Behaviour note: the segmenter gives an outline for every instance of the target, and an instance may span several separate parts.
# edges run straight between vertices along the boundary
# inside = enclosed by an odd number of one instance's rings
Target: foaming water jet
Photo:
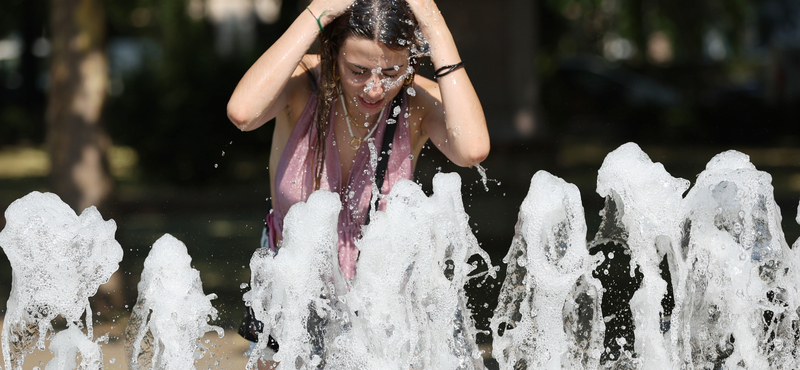
[[[560,261],[552,252],[563,249],[586,257],[583,243],[570,239],[585,230],[579,227],[562,234],[567,226],[582,225],[582,210],[575,206],[573,187],[542,172],[536,174],[520,213],[517,234],[505,262],[510,264],[493,322],[494,352],[503,369],[559,368],[610,369],[795,369],[798,364],[798,339],[800,335],[799,248],[789,248],[782,233],[780,211],[774,200],[770,174],[756,170],[745,154],[734,151],[723,152],[712,159],[684,198],[690,182],[670,176],[659,163],[653,163],[636,144],[628,143],[607,155],[598,174],[597,191],[606,201],[600,228],[588,249],[605,253],[593,262],[574,265],[577,269],[558,271]],[[562,322],[541,319],[543,307],[548,315],[562,311]],[[581,287],[598,287],[588,273],[602,281],[602,294]],[[558,281],[567,281],[552,301],[551,287]],[[603,344],[598,346],[596,329],[605,325]],[[554,343],[568,333],[578,333],[564,344]],[[602,299],[602,316],[595,315],[598,299]],[[624,274],[608,274],[613,267]],[[570,348],[582,348],[575,357]],[[566,362],[580,358],[581,363]],[[556,325],[539,324],[540,320]]]
[[[46,340],[54,330],[51,322],[60,316],[66,320],[69,329],[55,334],[49,347],[57,356],[46,369],[74,368],[75,353],[81,352],[81,369],[100,369],[102,365],[102,353],[94,338],[92,326],[92,313],[88,299],[96,293],[99,286],[108,281],[122,259],[123,251],[114,237],[116,225],[113,220],[104,221],[95,207],[89,207],[79,216],[55,194],[33,192],[11,203],[5,213],[6,225],[0,233],[0,243],[12,266],[12,286],[5,317],[2,335],[2,347],[6,369],[22,369],[25,356],[35,349],[44,350]],[[85,324],[80,321],[85,314]]]
[[[600,228],[589,242],[578,188],[544,171],[533,176],[527,197],[521,206],[514,239],[504,260],[508,270],[491,324],[493,340],[492,354],[503,369],[797,369],[800,332],[800,239],[790,248],[781,229],[781,212],[774,200],[770,174],[757,170],[746,155],[732,150],[713,157],[691,188],[687,180],[672,177],[661,164],[655,163],[635,144],[629,143],[608,154],[598,174],[597,192],[605,201]],[[251,258],[251,289],[244,298],[267,329],[255,353],[260,353],[269,333],[281,344],[275,358],[283,369],[483,369],[482,354],[475,343],[475,328],[463,288],[472,279],[485,279],[497,271],[469,228],[460,193],[461,185],[458,175],[435,175],[432,196],[426,196],[417,184],[403,180],[388,195],[385,210],[373,212],[357,243],[360,253],[355,278],[346,280],[338,267],[336,223],[341,205],[339,195],[321,191],[292,207],[286,217],[283,244],[279,253],[260,248]],[[57,356],[46,368],[101,368],[103,352],[93,334],[88,299],[116,268],[123,254],[113,235],[117,227],[90,207],[79,218],[53,194],[33,193],[10,205],[0,242],[15,271],[2,342],[7,369],[20,369],[25,356],[51,339],[50,348]],[[174,338],[185,355],[175,368],[189,368],[203,350],[196,346],[196,331],[220,330],[206,323],[216,314],[186,253],[185,245],[167,235],[155,244],[145,266],[163,266],[143,274],[139,300],[131,318],[130,343],[150,343],[150,353],[142,346],[131,352],[159,368],[173,368],[158,357],[171,352],[163,338]],[[158,299],[141,293],[178,288],[196,298],[196,312],[173,302],[162,313],[150,306]],[[52,336],[52,320],[61,315],[70,327]],[[483,277],[475,273],[475,255],[490,267]],[[178,278],[163,270],[192,270]],[[82,364],[74,362],[79,351]]]
[[[270,334],[281,344],[274,360],[301,369],[335,368],[438,369],[483,369],[481,354],[475,343],[475,331],[470,312],[466,306],[464,287],[475,267],[467,261],[474,255],[480,255],[489,266],[489,274],[495,273],[488,256],[479,246],[468,225],[460,194],[460,178],[456,175],[436,174],[433,184],[434,194],[428,198],[416,183],[400,180],[387,197],[388,203],[384,212],[375,212],[357,244],[360,252],[355,279],[346,282],[336,265],[336,219],[340,206],[338,195],[322,191],[312,194],[308,202],[295,204],[286,216],[283,245],[277,255],[268,250],[258,251],[251,261],[251,291],[244,296],[259,320],[263,321]],[[260,354],[266,340],[262,340],[254,354]],[[252,356],[250,366],[254,365],[257,355]]]
[[[133,370],[154,369],[173,370],[194,368],[194,362],[202,357],[208,350],[200,343],[200,339],[206,332],[216,331],[220,338],[224,335],[222,328],[208,324],[209,320],[217,319],[217,311],[209,301],[216,298],[215,294],[204,295],[199,272],[191,267],[191,259],[184,244],[170,234],[165,234],[154,243],[150,252],[144,262],[144,267],[138,287],[139,295],[125,331],[125,346],[129,369]]]

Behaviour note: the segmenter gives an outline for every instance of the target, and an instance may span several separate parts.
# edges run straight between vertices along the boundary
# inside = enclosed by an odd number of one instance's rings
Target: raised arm
[[[227,105],[227,113],[230,120],[243,131],[253,130],[275,117],[286,107],[297,88],[289,83],[291,76],[302,73],[297,67],[313,43],[321,28],[331,22],[351,4],[354,0],[314,0],[304,12],[300,14],[287,30],[248,70],[237,85]]]
[[[441,99],[441,106],[428,107],[433,109],[424,116],[422,124],[434,145],[454,163],[461,166],[474,166],[484,160],[489,153],[490,145],[486,121],[481,104],[464,67],[460,66],[438,79],[438,95],[434,83],[427,89],[433,97]],[[423,35],[429,42],[433,66],[436,70],[462,62],[451,33],[433,0],[407,0],[409,6],[416,17]],[[451,69],[446,67],[443,72]]]

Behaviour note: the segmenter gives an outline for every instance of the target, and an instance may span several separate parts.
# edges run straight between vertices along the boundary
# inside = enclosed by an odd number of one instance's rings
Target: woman
[[[271,193],[274,209],[267,218],[269,233],[267,243],[274,249],[280,246],[284,216],[292,204],[305,200],[318,188],[340,193],[343,206],[339,218],[339,261],[345,278],[350,279],[356,274],[355,265],[358,254],[353,242],[368,219],[373,178],[383,194],[388,194],[393,184],[401,178],[412,179],[415,163],[424,144],[429,140],[454,163],[461,166],[473,166],[485,159],[489,151],[489,137],[481,104],[468,77],[450,32],[433,0],[314,0],[281,37],[249,69],[236,87],[228,104],[228,117],[241,130],[253,130],[276,117],[270,156]],[[417,60],[427,48],[437,76],[436,82],[414,74]],[[381,155],[377,177],[370,162],[370,140]],[[305,54],[318,37],[320,55]]]

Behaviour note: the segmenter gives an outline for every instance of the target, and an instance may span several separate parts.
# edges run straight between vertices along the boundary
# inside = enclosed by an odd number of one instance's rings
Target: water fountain
[[[158,369],[173,370],[194,368],[194,362],[208,350],[197,340],[209,331],[216,331],[221,338],[224,334],[222,328],[208,324],[208,320],[217,319],[217,310],[211,305],[211,300],[217,297],[213,294],[204,295],[199,272],[191,267],[191,259],[184,244],[173,236],[166,234],[155,242],[145,261],[138,289],[139,295],[125,332],[126,356],[130,370]]]
[[[745,154],[729,150],[713,158],[691,188],[689,181],[672,177],[661,164],[653,163],[636,144],[625,144],[607,156],[598,174],[598,194],[606,199],[600,229],[588,243],[584,212],[577,188],[546,172],[535,173],[520,212],[514,239],[504,260],[508,267],[491,326],[493,338],[492,355],[503,369],[717,369],[797,368],[797,342],[800,337],[799,244],[791,249],[785,240],[769,174],[756,170]],[[475,273],[470,258],[477,255],[488,263],[487,276],[497,272],[475,240],[462,207],[459,176],[439,174],[434,179],[432,196],[426,196],[416,183],[400,181],[388,196],[387,210],[373,213],[358,245],[361,251],[356,278],[347,282],[336,267],[336,215],[340,206],[338,195],[318,191],[286,215],[283,248],[276,254],[267,249],[258,249],[251,259],[251,289],[244,298],[282,347],[275,356],[283,368],[479,369],[484,367],[475,339],[476,332],[463,288],[470,281],[480,282],[487,277]],[[51,209],[52,194],[47,197],[35,205],[12,205],[6,212],[8,224],[0,235],[0,243],[13,263],[15,283],[3,334],[6,368],[16,368],[37,337],[41,348],[52,318],[59,314],[73,324],[52,339],[73,343],[85,361],[100,356],[88,321],[88,335],[82,332],[79,318],[88,306],[83,300],[97,289],[95,281],[58,287],[59,292],[79,292],[80,299],[69,299],[70,307],[42,299],[22,299],[31,288],[21,276],[43,276],[56,270],[39,271],[37,251],[58,245],[75,246],[86,239],[91,246],[113,245],[113,223],[88,210],[80,217],[97,221],[106,240],[81,231],[78,238],[52,236],[71,227],[42,211],[22,212],[18,209]],[[132,359],[152,363],[168,348],[139,344],[157,343],[156,336],[183,336],[176,327],[155,326],[160,317],[175,320],[187,311],[177,307],[163,316],[145,309],[150,300],[140,298],[131,320],[140,324],[129,329]],[[203,301],[198,312],[203,320],[178,325],[208,331],[207,319],[216,314],[196,275],[180,283]],[[166,236],[162,243],[173,260],[190,261],[181,243]],[[97,281],[102,282],[118,264],[121,254],[108,253],[112,267],[103,267]],[[68,271],[87,269],[86,261],[78,259]],[[147,282],[144,272],[139,292],[149,290]],[[198,350],[190,340],[181,353]],[[74,349],[57,348],[74,359]],[[18,229],[33,230],[30,234],[17,234]],[[59,368],[75,368],[67,361]],[[152,255],[162,254],[154,244]]]
[[[57,356],[46,369],[59,369],[74,368],[75,353],[79,351],[83,359],[81,366],[86,369],[99,369],[102,362],[102,353],[94,337],[92,326],[92,314],[88,298],[94,295],[101,284],[107,281],[122,259],[122,249],[113,237],[117,227],[113,220],[104,221],[95,207],[88,208],[79,216],[55,195],[34,192],[12,203],[5,212],[7,224],[0,234],[0,243],[12,266],[12,287],[7,306],[2,335],[2,345],[5,367],[16,370],[21,369],[26,355],[37,349],[44,350],[46,340],[53,331],[52,323],[59,316],[66,320],[69,329],[57,333],[52,339],[50,348]],[[81,316],[85,316],[85,334],[81,331],[84,327]]]
[[[581,368],[682,369],[797,369],[798,313],[798,248],[790,249],[783,236],[780,211],[773,198],[770,174],[756,170],[746,155],[731,150],[713,157],[685,198],[681,195],[689,188],[689,181],[671,177],[660,164],[652,162],[636,144],[627,144],[608,154],[598,174],[598,193],[606,199],[601,227],[588,249],[605,244],[615,244],[629,260],[629,295],[624,298],[609,280],[601,276],[609,273],[604,263],[615,258],[615,251],[585,264],[578,257],[588,258],[582,243],[566,230],[581,232],[582,209],[573,205],[570,185],[560,184],[548,174],[536,174],[522,210],[515,240],[505,260],[510,265],[493,322],[495,344],[493,353],[504,369],[572,368],[575,363],[571,348],[580,347]],[[604,282],[603,299],[629,300],[629,309],[595,315],[599,295],[596,281],[587,275],[594,271]],[[603,346],[597,346],[595,327],[607,326]],[[564,338],[565,333],[576,334],[559,348],[552,340]],[[562,311],[561,322],[548,316]],[[541,307],[549,307],[550,312],[543,314]],[[568,283],[552,289],[564,279]],[[630,318],[615,317],[626,312]]]
[[[358,263],[358,273],[353,281],[344,281],[336,263],[336,221],[340,206],[338,194],[317,191],[307,202],[292,207],[286,218],[283,245],[277,256],[267,249],[257,252],[251,261],[252,289],[245,298],[281,346],[274,360],[291,364],[300,369],[332,368],[439,369],[483,369],[481,355],[475,344],[475,328],[467,308],[464,287],[467,280],[481,277],[468,275],[474,269],[467,259],[478,253],[488,262],[489,256],[480,248],[467,223],[468,218],[461,203],[460,178],[454,174],[439,174],[433,180],[433,196],[427,197],[417,184],[406,180],[397,183],[389,195],[385,212],[375,212],[357,244],[361,252]]]

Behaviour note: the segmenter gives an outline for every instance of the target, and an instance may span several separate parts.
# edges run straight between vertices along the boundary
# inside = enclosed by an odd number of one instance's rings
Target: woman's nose
[[[384,87],[384,83],[381,79],[381,75],[373,73],[365,88],[365,92],[368,96],[373,97],[378,97],[382,96],[385,92]]]

